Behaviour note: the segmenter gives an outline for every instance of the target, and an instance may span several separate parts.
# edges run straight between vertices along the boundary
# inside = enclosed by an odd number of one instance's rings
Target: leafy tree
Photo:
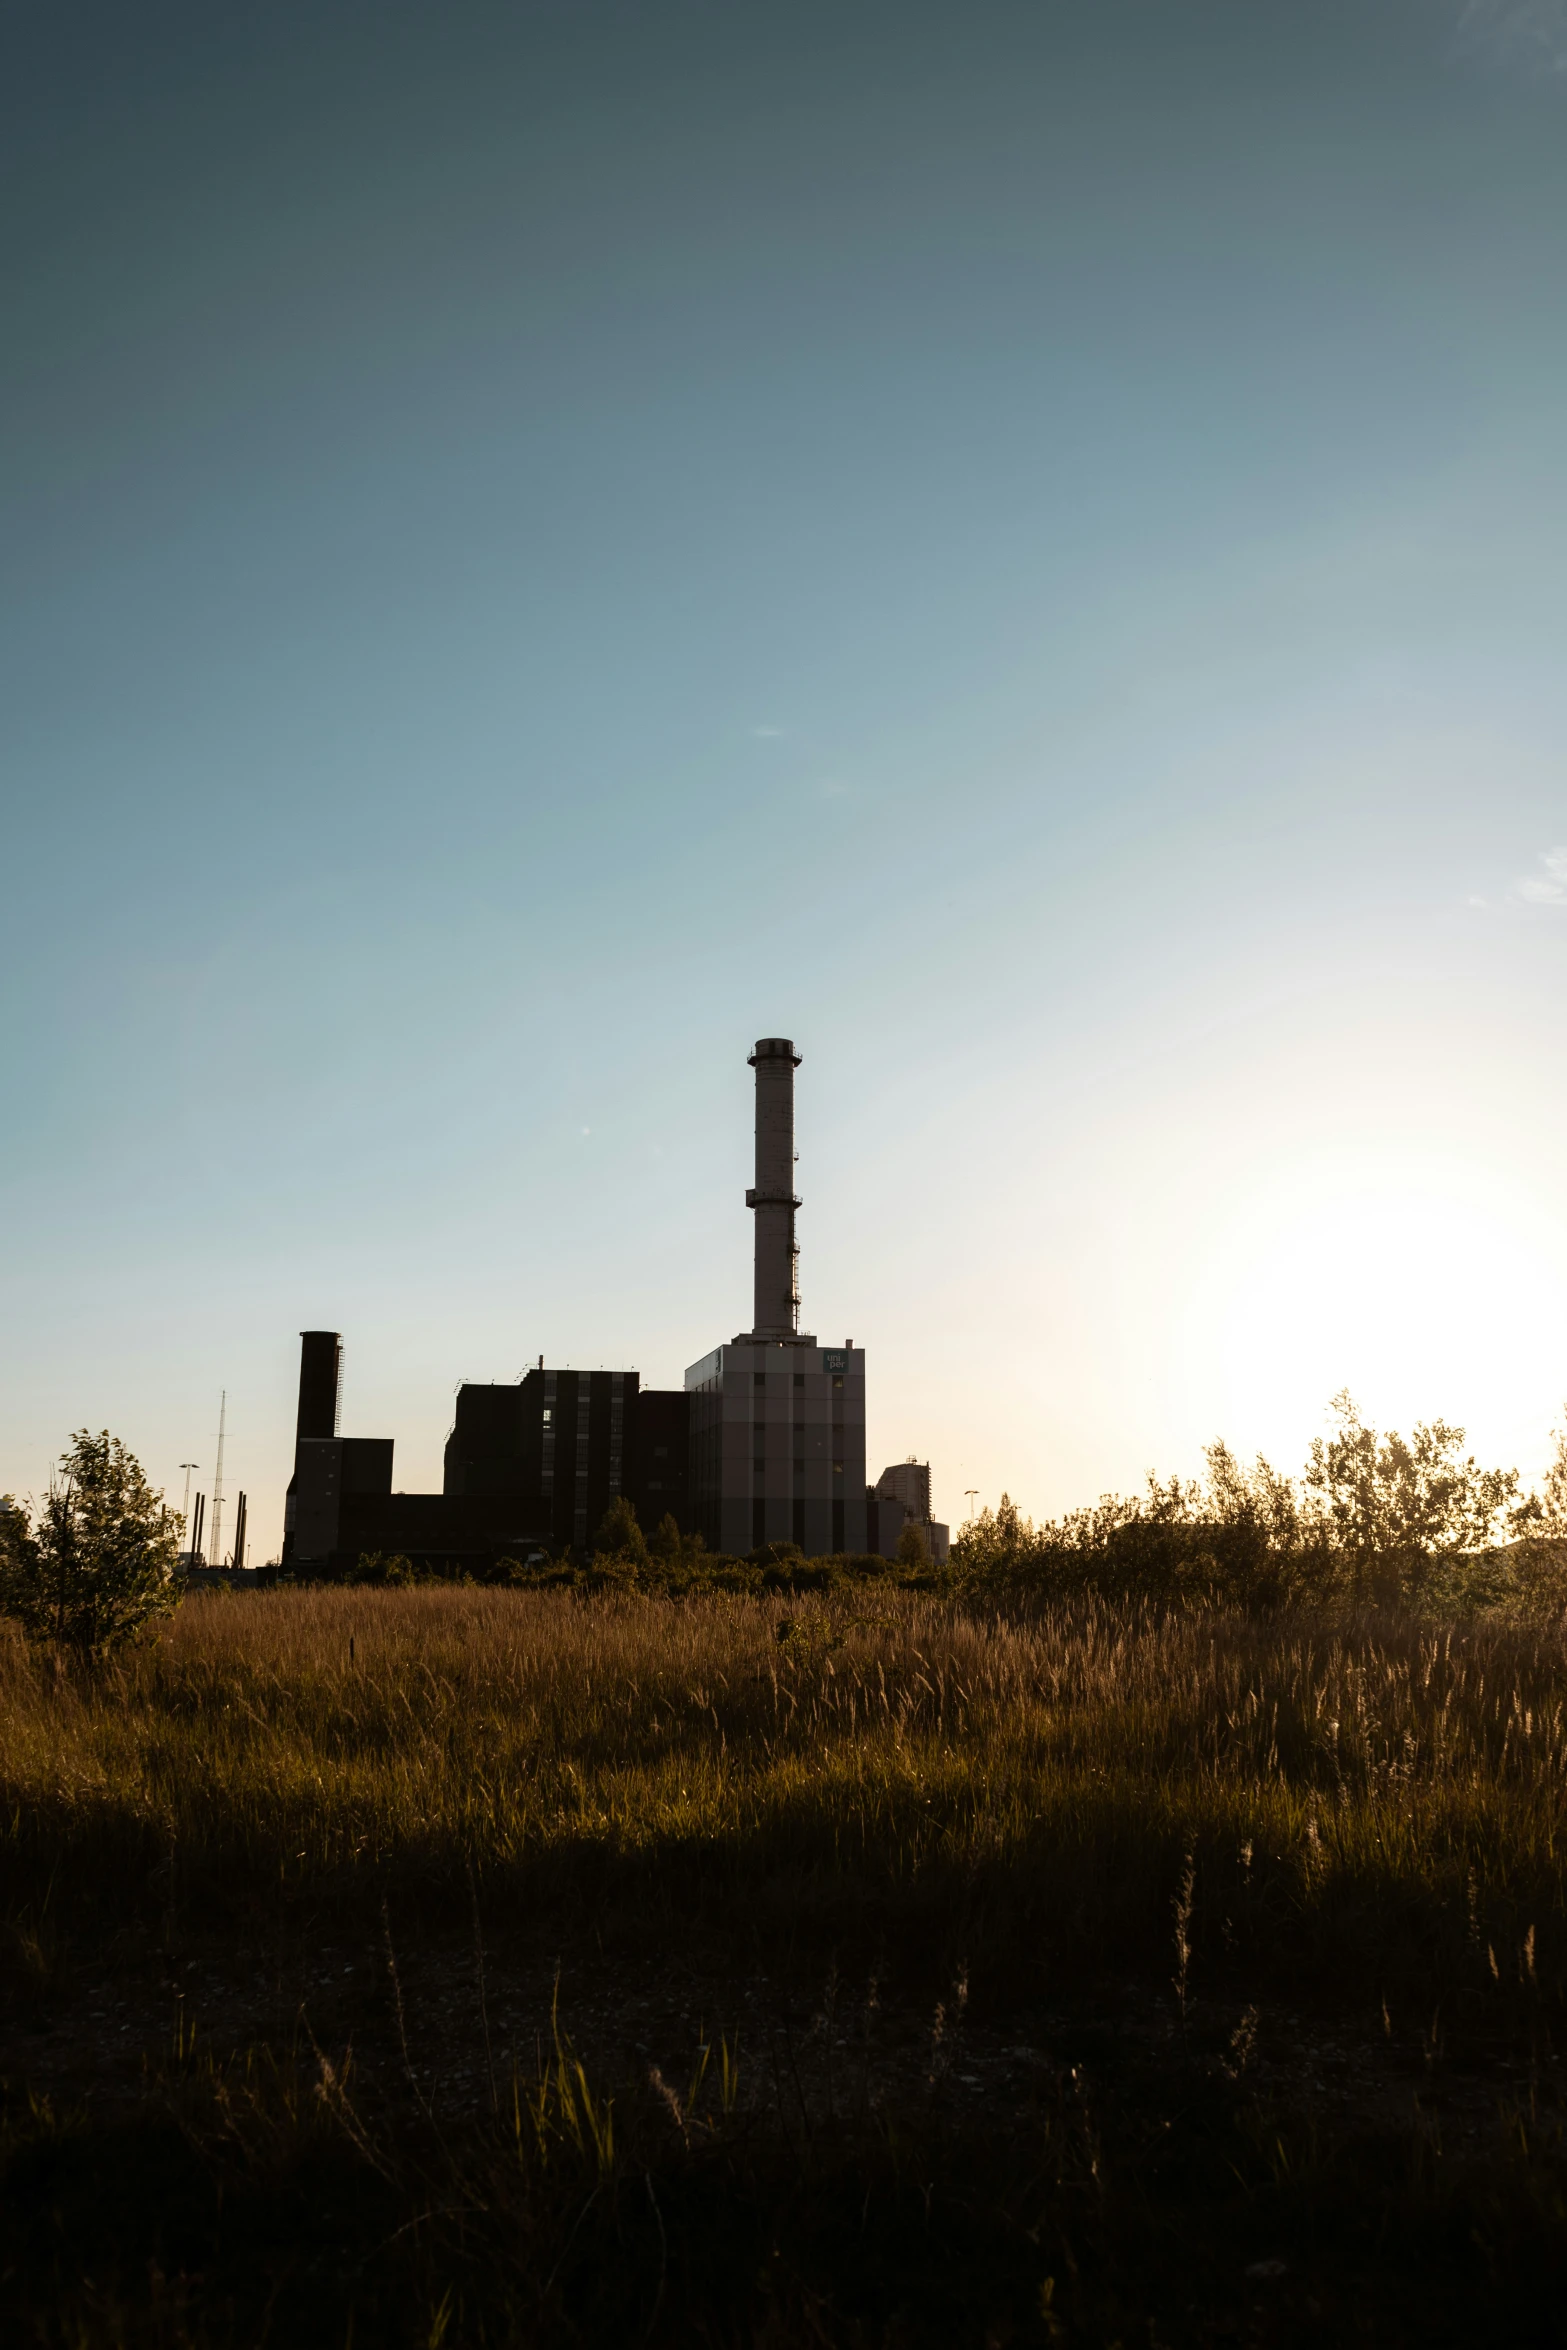
[[[907,1569],[916,1570],[928,1567],[931,1563],[928,1541],[923,1528],[917,1521],[908,1518],[901,1529],[895,1555],[897,1564]]]
[[[1512,1511],[1511,1523],[1518,1540],[1507,1560],[1518,1597],[1527,1611],[1558,1616],[1567,1611],[1567,1424],[1552,1430],[1553,1452],[1539,1493],[1532,1493]]]
[[[1567,1540],[1567,1407],[1564,1407],[1564,1423],[1552,1430],[1553,1453],[1543,1480],[1543,1489],[1539,1495],[1532,1493],[1513,1513],[1514,1528],[1522,1535],[1557,1542]]]
[[[360,1553],[354,1571],[348,1580],[361,1585],[403,1587],[412,1587],[420,1580],[411,1561],[405,1554],[385,1554],[374,1551]]]
[[[1043,1529],[1037,1538],[1032,1524],[1004,1492],[994,1513],[988,1506],[964,1526],[950,1548],[953,1559],[967,1578],[977,1582],[1003,1582],[1035,1563],[1049,1529]]]
[[[81,1430],[75,1434],[34,1525],[25,1510],[12,1507],[0,1523],[0,1609],[17,1619],[32,1639],[54,1641],[87,1657],[117,1645],[178,1604],[181,1593],[174,1572],[182,1520],[148,1486],[138,1461],[117,1438]]]
[[[1465,1431],[1440,1421],[1417,1424],[1410,1440],[1392,1432],[1384,1438],[1364,1423],[1346,1389],[1333,1399],[1336,1433],[1314,1440],[1303,1480],[1339,1553],[1352,1593],[1419,1597],[1448,1578],[1458,1560],[1493,1549],[1518,1501],[1518,1471],[1482,1468],[1460,1453]]]
[[[595,1545],[597,1556],[632,1561],[639,1565],[645,1564],[649,1555],[647,1541],[643,1533],[633,1504],[626,1495],[617,1495],[611,1502],[600,1525]]]
[[[672,1513],[665,1512],[651,1536],[647,1537],[647,1550],[653,1558],[666,1562],[676,1562],[682,1558],[684,1546],[679,1527]]]

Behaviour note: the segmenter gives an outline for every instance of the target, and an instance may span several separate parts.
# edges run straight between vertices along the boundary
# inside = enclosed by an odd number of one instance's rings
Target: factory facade
[[[700,1534],[709,1549],[732,1556],[789,1543],[808,1556],[895,1553],[906,1522],[916,1524],[932,1557],[945,1557],[947,1529],[930,1520],[929,1472],[910,1483],[908,1462],[866,1484],[865,1352],[851,1343],[828,1347],[799,1331],[793,1085],[799,1057],[788,1039],[761,1039],[750,1058],[756,1073],[756,1184],[745,1197],[755,1219],[753,1326],[689,1367],[681,1390],[644,1389],[635,1371],[549,1369],[542,1359],[516,1383],[462,1385],[445,1451],[441,1494],[393,1491],[393,1439],[343,1437],[339,1430],[342,1348],[336,1332],[303,1333],[295,1462],[285,1507],[284,1565],[344,1571],[366,1553],[394,1554],[453,1572],[590,1550],[612,1502],[628,1499],[647,1534],[669,1518],[682,1536]]]

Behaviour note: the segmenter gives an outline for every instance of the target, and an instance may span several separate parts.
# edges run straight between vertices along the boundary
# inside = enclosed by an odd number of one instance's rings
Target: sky
[[[455,1384],[551,1364],[634,1368],[658,1386],[750,1321],[751,1040],[796,1039],[803,1326],[868,1349],[869,1462],[930,1458],[938,1516],[1010,1494],[1036,1516],[1198,1464],[1213,1436],[1295,1467],[1345,1385],[1377,1424],[1456,1420],[1481,1456],[1539,1474],[1567,1389],[1567,730],[1567,1],[849,0],[143,6],[0,0],[0,1489],[37,1494],[75,1427],[111,1427],[172,1496],[208,1483],[226,1393],[226,1489],[250,1494],[253,1560],[278,1544],[302,1327],[345,1334],[344,1433],[393,1435],[398,1489],[436,1490]]]

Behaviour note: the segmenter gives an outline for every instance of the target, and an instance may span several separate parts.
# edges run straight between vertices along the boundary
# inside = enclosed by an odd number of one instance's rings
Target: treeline
[[[1108,1496],[1057,1521],[1034,1525],[1007,1498],[966,1525],[952,1545],[951,1578],[958,1588],[989,1593],[1267,1609],[1309,1603],[1394,1604],[1461,1614],[1505,1605],[1552,1612],[1567,1608],[1567,1430],[1558,1430],[1542,1493],[1521,1494],[1518,1471],[1483,1467],[1463,1451],[1465,1432],[1442,1421],[1418,1424],[1409,1439],[1368,1426],[1346,1392],[1332,1403],[1333,1432],[1315,1440],[1299,1477],[1278,1472],[1261,1456],[1248,1468],[1220,1441],[1206,1448],[1206,1475],[1189,1481],[1151,1477],[1140,1496]]]
[[[1375,1430],[1344,1392],[1334,1399],[1332,1433],[1314,1441],[1300,1475],[1282,1474],[1261,1457],[1245,1467],[1222,1441],[1208,1447],[1203,1477],[1150,1479],[1139,1496],[1108,1496],[1059,1520],[1033,1524],[1006,1496],[962,1527],[945,1562],[933,1562],[920,1527],[906,1525],[894,1560],[868,1554],[807,1557],[792,1543],[765,1544],[745,1558],[714,1554],[667,1515],[647,1533],[628,1498],[614,1501],[591,1547],[547,1559],[490,1561],[481,1579],[527,1587],[660,1592],[823,1593],[874,1584],[1012,1602],[1080,1599],[1268,1611],[1300,1605],[1402,1605],[1445,1614],[1507,1609],[1535,1614],[1567,1614],[1567,1428],[1559,1430],[1541,1492],[1522,1494],[1517,1470],[1484,1467],[1464,1451],[1464,1431],[1439,1420],[1417,1425],[1411,1438]],[[79,1430],[37,1515],[0,1495],[0,1609],[36,1640],[94,1655],[134,1637],[182,1595],[174,1564],[182,1525],[117,1438]],[[362,1554],[344,1580],[383,1585],[475,1579],[467,1563],[419,1567],[402,1555]]]

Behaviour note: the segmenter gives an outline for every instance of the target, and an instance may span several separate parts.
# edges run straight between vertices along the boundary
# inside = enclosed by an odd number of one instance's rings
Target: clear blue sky
[[[0,863],[0,1489],[36,1490],[75,1425],[110,1425],[178,1495],[182,1459],[210,1464],[221,1387],[260,1556],[279,1529],[301,1326],[345,1331],[347,1430],[396,1436],[399,1486],[436,1485],[454,1382],[550,1361],[633,1366],[660,1385],[749,1319],[750,1039],[797,1038],[805,1324],[870,1349],[872,1454],[930,1456],[942,1509],[1006,1488],[1037,1513],[1195,1461],[1211,1434],[1296,1462],[1339,1385],[1392,1421],[1441,1411],[1532,1472],[1567,1384],[1563,962],[1567,928],[1567,9],[1427,0],[719,5],[120,7],[39,3],[0,10]]]

